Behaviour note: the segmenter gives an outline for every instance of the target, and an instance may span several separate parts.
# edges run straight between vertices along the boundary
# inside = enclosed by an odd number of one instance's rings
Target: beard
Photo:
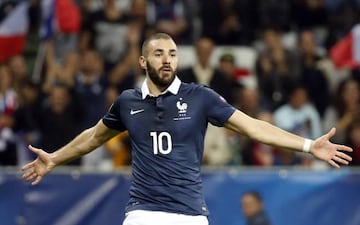
[[[157,86],[164,90],[172,83],[175,78],[175,71],[174,71],[170,68],[171,69],[171,73],[170,77],[166,76],[162,77],[161,76],[160,74],[163,67],[162,67],[158,70],[157,70],[147,61],[146,60],[147,71],[150,80]]]

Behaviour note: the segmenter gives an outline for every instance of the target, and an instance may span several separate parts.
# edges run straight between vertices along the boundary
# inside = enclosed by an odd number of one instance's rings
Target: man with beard
[[[133,180],[130,190],[130,197],[126,210],[124,225],[169,225],[173,224],[194,225],[207,225],[209,212],[204,200],[201,178],[200,167],[202,159],[204,136],[208,122],[218,126],[223,126],[260,142],[278,147],[307,152],[337,168],[342,164],[347,164],[352,158],[340,151],[352,151],[352,149],[343,145],[332,144],[329,140],[335,133],[335,129],[315,140],[309,140],[282,130],[265,122],[252,118],[237,110],[226,102],[222,97],[207,87],[195,84],[182,83],[176,75],[178,63],[177,46],[169,35],[162,33],[158,33],[149,37],[142,46],[142,55],[139,59],[140,66],[146,71],[146,79],[141,88],[124,91],[113,104],[105,116],[94,126],[84,131],[68,144],[53,153],[47,153],[41,149],[29,146],[30,150],[38,155],[37,159],[23,166],[23,179],[35,185],[39,183],[43,177],[57,166],[90,152],[120,132],[128,130],[132,146],[132,169]]]

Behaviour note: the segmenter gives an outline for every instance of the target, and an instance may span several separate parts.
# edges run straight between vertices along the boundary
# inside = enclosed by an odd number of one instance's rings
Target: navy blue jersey
[[[130,198],[126,211],[138,209],[156,211],[161,211],[194,215],[208,215],[208,210],[205,204],[204,200],[200,170],[202,159],[204,143],[204,138],[208,122],[221,127],[236,110],[219,95],[209,88],[195,84],[184,84],[177,77],[166,91],[158,97],[152,97],[149,92],[145,81],[141,89],[133,89],[125,91],[121,94],[103,119],[103,123],[110,128],[121,131],[128,130],[132,145],[132,170],[133,180],[130,190]]]

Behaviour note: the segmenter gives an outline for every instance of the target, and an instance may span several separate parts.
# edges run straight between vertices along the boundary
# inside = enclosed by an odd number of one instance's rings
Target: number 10
[[[157,132],[150,132],[150,136],[152,137],[153,141],[153,151],[155,155],[159,154],[165,154],[163,155],[169,154],[172,150],[172,139],[170,133],[166,132],[160,132],[158,135]],[[163,143],[163,138],[166,138],[167,146],[167,147],[165,150],[164,147]]]

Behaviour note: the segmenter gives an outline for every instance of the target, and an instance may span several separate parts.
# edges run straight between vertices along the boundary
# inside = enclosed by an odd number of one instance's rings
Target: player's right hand
[[[28,163],[21,168],[24,173],[22,177],[25,181],[29,182],[33,185],[37,184],[42,180],[43,176],[50,172],[55,166],[56,164],[52,161],[51,156],[50,154],[42,150],[29,145],[29,149],[38,156],[37,157],[34,161]]]

